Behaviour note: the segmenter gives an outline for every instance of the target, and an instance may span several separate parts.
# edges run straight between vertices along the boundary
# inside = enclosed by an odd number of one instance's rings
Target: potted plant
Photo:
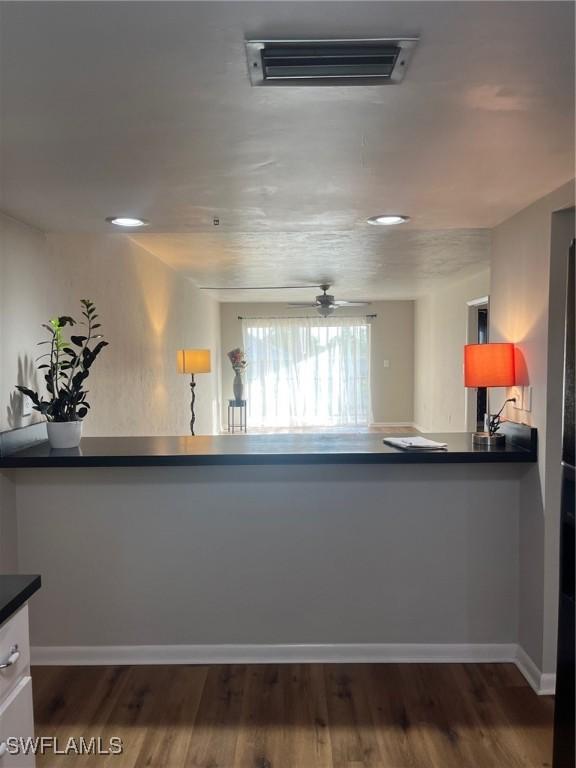
[[[247,366],[247,361],[245,353],[242,349],[236,348],[227,353],[227,354],[235,374],[233,385],[233,391],[236,402],[239,402],[243,400],[243,385],[242,374]]]
[[[50,338],[38,344],[50,346],[50,351],[40,356],[37,360],[47,360],[38,366],[38,370],[46,370],[44,376],[48,398],[44,399],[36,392],[18,384],[16,388],[31,399],[34,409],[46,417],[49,443],[52,447],[60,449],[78,447],[82,433],[82,420],[87,414],[90,406],[86,398],[88,393],[84,386],[92,365],[101,351],[109,343],[103,340],[102,334],[95,332],[101,327],[97,320],[98,316],[93,302],[86,299],[81,300],[83,320],[78,324],[84,326],[84,333],[80,335],[71,335],[69,340],[64,338],[64,328],[78,325],[71,316],[62,316],[52,319],[42,326],[48,331]]]

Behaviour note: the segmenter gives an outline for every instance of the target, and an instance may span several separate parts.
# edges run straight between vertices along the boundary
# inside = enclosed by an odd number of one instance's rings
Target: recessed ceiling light
[[[111,216],[106,218],[107,222],[120,227],[131,228],[135,228],[147,226],[150,223],[147,220],[138,218],[130,217],[115,216]]]
[[[377,215],[379,216],[374,216],[367,219],[368,223],[373,225],[390,226],[400,224],[409,221],[409,217],[400,215]]]

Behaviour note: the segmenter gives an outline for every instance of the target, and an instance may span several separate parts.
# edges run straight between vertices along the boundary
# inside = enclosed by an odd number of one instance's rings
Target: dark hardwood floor
[[[61,742],[72,736],[121,737],[124,747],[122,755],[105,757],[48,755],[38,758],[38,768],[81,767],[142,768],[146,766],[178,768],[538,768],[551,767],[553,698],[536,696],[513,665],[506,664],[316,665],[95,667],[34,667],[33,678],[37,735],[57,736]]]

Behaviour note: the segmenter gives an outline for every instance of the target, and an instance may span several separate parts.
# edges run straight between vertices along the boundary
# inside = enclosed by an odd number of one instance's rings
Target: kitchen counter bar
[[[448,443],[448,449],[440,451],[408,451],[394,448],[383,443],[384,433],[358,433],[225,435],[186,437],[89,437],[83,439],[79,448],[67,450],[53,450],[45,441],[0,457],[0,469],[96,467],[202,466],[219,465],[365,464],[429,464],[533,462],[537,461],[536,430],[523,425],[506,424],[503,429],[507,436],[505,447],[489,450],[474,447],[470,433],[426,434],[432,440]]]
[[[21,441],[36,439],[36,432],[7,436],[3,443],[18,449],[5,452],[0,469],[12,491],[17,519],[19,570],[43,574],[44,587],[29,609],[36,663],[200,663],[293,658],[304,661],[354,657],[386,660],[398,645],[424,644],[461,649],[471,658],[507,659],[517,638],[520,484],[528,475],[538,482],[534,429],[508,426],[506,448],[491,452],[474,450],[470,434],[431,435],[448,442],[448,451],[407,453],[385,445],[378,433],[245,435],[154,438],[85,438],[78,451],[54,452],[41,440],[25,448]]]
[[[2,624],[12,617],[19,609],[34,593],[40,589],[41,583],[41,577],[38,575],[10,575],[2,574],[0,577],[0,624]]]

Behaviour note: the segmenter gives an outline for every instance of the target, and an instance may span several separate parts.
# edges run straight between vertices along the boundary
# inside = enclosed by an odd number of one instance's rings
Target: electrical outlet
[[[29,417],[32,413],[32,402],[30,398],[25,394],[21,393],[20,397],[21,417]]]
[[[523,410],[527,412],[531,412],[532,400],[532,386],[525,386],[521,389],[523,389]]]
[[[515,398],[515,402],[511,404],[515,410],[522,410],[523,406],[523,400],[522,387],[519,386],[515,386],[510,389],[509,397]]]
[[[383,360],[383,367],[385,368],[389,368],[390,366],[390,361],[388,359],[384,359],[386,360]]]

